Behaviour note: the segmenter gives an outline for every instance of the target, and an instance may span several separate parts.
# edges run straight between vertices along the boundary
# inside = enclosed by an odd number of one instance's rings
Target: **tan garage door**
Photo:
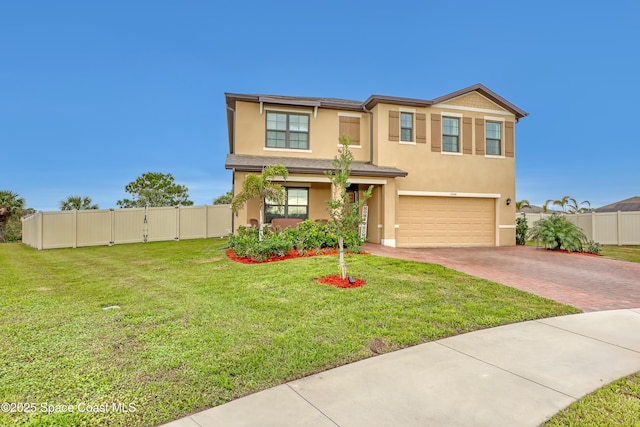
[[[495,199],[479,198],[399,196],[399,206],[397,246],[404,247],[472,246],[495,246]]]

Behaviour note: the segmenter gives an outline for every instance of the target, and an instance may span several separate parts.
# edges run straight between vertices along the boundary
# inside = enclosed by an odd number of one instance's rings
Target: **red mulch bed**
[[[349,288],[355,288],[363,286],[367,283],[361,279],[355,278],[354,284],[349,282],[348,278],[344,279],[341,278],[340,275],[335,275],[333,276],[328,276],[315,279],[320,283],[330,285],[335,287],[344,289]]]
[[[336,255],[339,253],[337,248],[324,248],[321,253],[317,253],[312,250],[308,250],[305,254],[301,254],[295,250],[291,250],[287,255],[279,257],[274,256],[267,259],[263,261],[256,261],[251,259],[247,257],[238,257],[232,249],[228,249],[226,253],[229,259],[233,261],[245,264],[258,264],[279,261],[296,258],[323,255]],[[361,251],[360,253],[363,254],[367,252]]]

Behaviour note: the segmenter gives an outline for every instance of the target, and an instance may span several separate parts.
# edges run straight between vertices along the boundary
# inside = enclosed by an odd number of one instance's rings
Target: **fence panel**
[[[601,244],[607,244],[616,245],[619,243],[618,238],[618,214],[614,212],[612,213],[599,213],[595,214],[595,223],[596,234],[593,238]]]
[[[74,211],[65,211],[63,212],[42,212],[42,249],[65,248],[76,247],[76,216]]]
[[[217,206],[139,208],[123,209],[46,212],[39,212],[22,220],[23,243],[38,249],[66,248],[84,246],[107,245],[151,241],[162,241],[226,236],[231,233],[232,223],[232,214],[229,205],[215,205]]]
[[[112,241],[111,225],[112,219],[112,211],[108,210],[85,210],[81,211],[77,211],[76,237],[76,247],[86,246],[109,245]]]
[[[640,212],[620,212],[619,218],[620,224],[620,245],[640,245]]]
[[[178,236],[178,209],[175,207],[155,207],[147,209],[148,233],[147,241],[160,241],[177,240]]]
[[[207,237],[223,237],[229,235],[232,231],[232,212],[229,205],[215,205],[211,206],[207,206]]]
[[[113,243],[116,244],[140,242],[143,242],[147,231],[144,221],[145,217],[145,208],[132,208],[130,209],[119,209],[113,211],[113,220],[112,224],[113,230]]]
[[[177,237],[180,239],[188,239],[205,238],[207,235],[207,206],[190,206],[188,207],[184,207],[179,210],[179,234]]]

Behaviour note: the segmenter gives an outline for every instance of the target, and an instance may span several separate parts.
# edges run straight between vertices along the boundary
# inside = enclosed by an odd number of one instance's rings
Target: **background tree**
[[[575,213],[579,213],[588,212],[590,209],[590,203],[588,200],[578,203],[576,199],[565,194],[561,199],[553,200],[551,199],[546,201],[544,207],[548,206],[549,204],[560,207],[563,212]],[[589,208],[585,208],[581,207],[581,206],[586,204]]]
[[[523,209],[527,208],[531,208],[530,202],[526,199],[522,199],[524,200],[516,201],[515,206],[516,206],[516,210],[519,212]]]
[[[66,200],[62,200],[59,204],[62,211],[77,210],[88,210],[99,209],[99,206],[96,204],[92,204],[92,199],[88,196],[68,196]]]
[[[239,210],[245,205],[247,201],[257,198],[259,202],[259,240],[262,241],[264,224],[264,202],[266,198],[275,205],[283,205],[286,197],[284,187],[277,183],[272,182],[274,178],[282,176],[285,180],[288,178],[288,170],[283,165],[273,165],[265,167],[260,175],[256,174],[248,174],[245,178],[243,189],[232,201],[232,211],[237,215]]]
[[[216,205],[227,204],[231,204],[233,199],[233,195],[232,191],[228,191],[228,192],[220,196],[219,196],[213,200],[213,204]]]
[[[0,242],[4,242],[7,241],[5,234],[9,222],[13,219],[18,218],[22,215],[24,210],[25,200],[16,193],[4,190],[0,190]]]
[[[347,278],[346,269],[346,263],[344,257],[344,245],[345,237],[357,230],[359,225],[362,224],[362,217],[359,212],[360,207],[364,205],[366,201],[371,195],[374,186],[370,186],[358,202],[352,202],[347,191],[349,184],[348,180],[351,172],[350,166],[353,160],[353,155],[349,149],[351,139],[347,136],[342,135],[339,140],[341,144],[338,155],[334,158],[333,163],[334,171],[326,171],[325,174],[333,185],[335,192],[333,199],[327,200],[328,210],[332,221],[329,223],[338,237],[340,270],[342,279]]]
[[[133,199],[125,199],[117,201],[117,205],[122,208],[131,208],[149,206],[153,207],[170,206],[190,206],[194,203],[188,199],[188,188],[182,185],[176,184],[174,177],[170,174],[166,174],[154,172],[148,172],[143,174],[135,180],[126,185],[125,191],[133,195]]]

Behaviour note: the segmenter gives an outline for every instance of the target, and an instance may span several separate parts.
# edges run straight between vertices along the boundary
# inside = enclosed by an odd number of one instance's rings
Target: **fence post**
[[[180,238],[180,214],[181,208],[178,204],[178,206],[175,206],[176,212],[176,223],[175,236],[174,240],[178,241]]]
[[[44,245],[44,222],[43,218],[44,214],[41,210],[39,213],[38,211],[40,224],[39,241],[39,245],[38,249],[42,250]]]
[[[595,243],[596,242],[599,240],[596,238],[596,226],[595,224],[596,220],[596,216],[595,211],[592,210],[591,213],[591,223],[592,239]]]
[[[75,208],[73,211],[73,248],[77,248],[77,239],[78,241],[77,234],[78,236],[77,227],[77,212],[78,212]]]
[[[115,244],[115,211],[112,207],[110,210],[110,234],[111,238],[110,239],[109,246]]]

